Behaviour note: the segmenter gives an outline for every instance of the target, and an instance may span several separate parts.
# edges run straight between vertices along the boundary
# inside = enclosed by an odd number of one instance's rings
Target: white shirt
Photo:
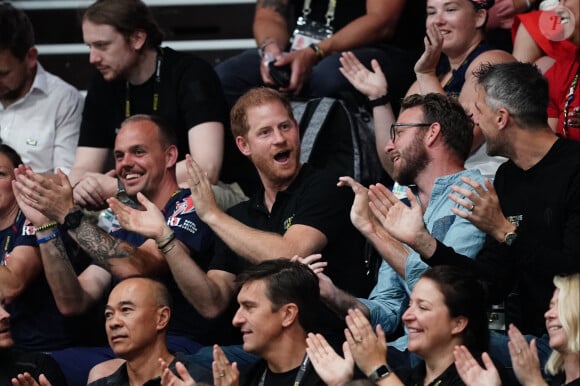
[[[73,164],[78,140],[84,100],[81,94],[72,86],[55,76],[45,71],[38,62],[35,79],[28,93],[22,98],[5,108],[0,104],[0,140],[15,149],[21,157],[24,163],[30,166],[37,173],[54,172],[56,168],[61,168],[65,174],[69,172]]]
[[[465,169],[475,169],[479,170],[482,175],[492,181],[495,177],[496,172],[501,164],[507,161],[507,158],[499,156],[491,156],[487,155],[487,144],[484,142],[476,151],[469,156],[465,162]]]

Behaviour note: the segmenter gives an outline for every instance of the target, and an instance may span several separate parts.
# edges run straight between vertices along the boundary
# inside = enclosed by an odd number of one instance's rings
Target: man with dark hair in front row
[[[580,143],[557,137],[547,124],[548,84],[534,65],[517,62],[483,66],[476,75],[476,97],[473,110],[475,123],[480,127],[487,143],[488,154],[504,156],[510,158],[498,169],[493,185],[488,181],[483,185],[469,179],[465,180],[474,190],[456,187],[451,199],[461,206],[453,211],[487,233],[485,245],[473,261],[437,240],[425,229],[419,206],[415,201],[410,209],[399,203],[389,210],[388,221],[384,222],[390,234],[413,248],[431,266],[445,264],[476,268],[491,290],[491,301],[497,303],[505,300],[510,292],[518,296],[517,304],[508,298],[507,317],[525,334],[537,337],[536,342],[541,364],[547,359],[549,352],[546,327],[543,315],[554,289],[552,279],[556,274],[580,272],[580,154]],[[506,336],[492,333],[491,354],[506,365],[511,366]]]
[[[324,385],[312,366],[306,353],[306,342],[307,332],[313,331],[320,307],[318,279],[307,265],[285,259],[269,260],[249,267],[236,278],[241,287],[237,297],[239,307],[233,319],[233,324],[241,329],[243,337],[243,349],[260,357],[262,359],[242,374],[238,383],[243,386],[271,385],[282,386],[299,384],[303,386]],[[237,384],[239,375],[236,364],[230,364],[219,347],[214,346],[214,378],[224,378],[231,384]],[[163,385],[191,384],[191,377],[182,367],[178,377],[167,370],[163,373]]]
[[[14,385],[27,385],[27,381],[32,381],[32,379],[40,379],[40,384],[44,386],[47,384],[47,379],[51,381],[56,385],[66,385],[66,381],[56,361],[46,354],[30,352],[25,352],[13,349],[14,343],[10,330],[10,315],[5,308],[5,295],[0,291],[0,385],[8,385],[12,383]],[[16,378],[23,383],[12,382]]]

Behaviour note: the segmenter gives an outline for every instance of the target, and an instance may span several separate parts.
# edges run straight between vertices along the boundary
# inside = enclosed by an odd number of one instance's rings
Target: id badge
[[[313,20],[300,16],[297,21],[295,30],[293,31],[291,51],[299,50],[305,48],[314,43],[316,44],[333,35],[333,28]]]

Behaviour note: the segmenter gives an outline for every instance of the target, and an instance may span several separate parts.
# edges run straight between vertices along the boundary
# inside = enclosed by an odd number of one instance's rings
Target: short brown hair
[[[268,103],[277,102],[281,103],[287,111],[290,118],[294,121],[294,117],[292,107],[288,99],[275,90],[264,87],[260,87],[258,88],[253,88],[240,97],[231,110],[230,117],[231,128],[234,138],[238,136],[246,136],[250,128],[247,119],[247,110],[252,107],[260,106]]]

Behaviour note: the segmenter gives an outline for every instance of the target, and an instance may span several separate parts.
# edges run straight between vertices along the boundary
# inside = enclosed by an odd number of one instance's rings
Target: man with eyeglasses
[[[458,206],[448,198],[454,185],[470,188],[461,180],[466,177],[482,182],[483,178],[478,170],[465,170],[464,163],[470,151],[473,133],[473,122],[459,103],[452,98],[439,94],[411,95],[403,100],[399,120],[390,127],[391,137],[384,150],[393,162],[393,177],[399,184],[410,186],[406,193],[410,201],[419,203],[424,221],[429,232],[446,245],[451,245],[466,256],[474,257],[483,245],[485,235],[468,221],[452,213],[451,209]],[[341,177],[339,185],[351,187],[355,193],[355,202],[351,210],[351,219],[356,228],[370,241],[383,258],[379,272],[377,283],[368,299],[354,297],[339,289],[320,273],[321,296],[338,314],[345,315],[349,308],[358,308],[370,318],[372,325],[381,324],[387,334],[395,332],[400,323],[402,314],[408,303],[410,294],[419,277],[427,267],[418,254],[404,244],[391,237],[382,226],[391,207],[400,200],[382,184],[371,185],[368,190],[349,177]],[[396,368],[409,367],[415,363],[406,350],[407,336],[405,335],[388,346],[389,364]]]
[[[506,156],[510,159],[498,169],[493,185],[489,182],[466,181],[470,186],[469,191],[456,187],[451,198],[457,205],[456,213],[487,233],[485,245],[475,260],[468,259],[457,248],[438,239],[424,227],[416,210],[400,210],[387,225],[388,232],[410,246],[430,265],[456,265],[476,270],[487,285],[491,302],[507,301],[506,318],[514,323],[529,339],[535,338],[535,346],[542,368],[550,353],[545,322],[543,315],[554,290],[552,279],[556,275],[580,272],[580,147],[577,142],[558,137],[549,127],[547,110],[549,90],[548,83],[535,66],[527,63],[514,62],[482,66],[476,74],[476,97],[474,103],[474,117],[486,140],[488,154]],[[490,353],[505,366],[511,367],[506,335],[492,334]],[[404,217],[405,223],[398,222]]]

